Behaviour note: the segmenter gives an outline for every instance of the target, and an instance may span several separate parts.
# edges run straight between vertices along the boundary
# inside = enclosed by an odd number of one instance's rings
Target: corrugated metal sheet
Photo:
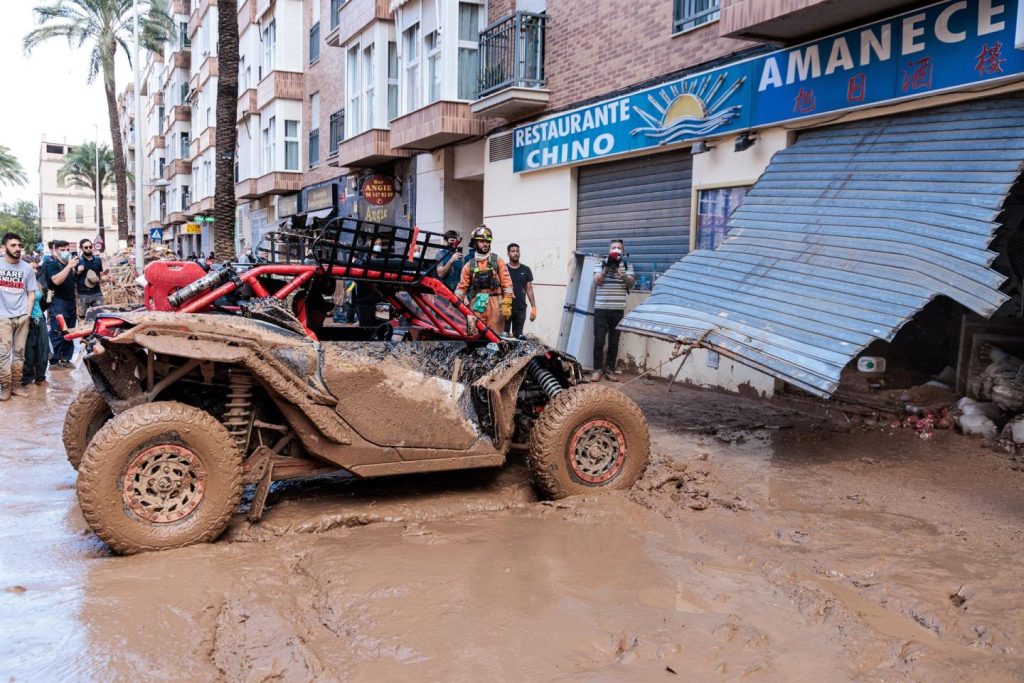
[[[611,239],[620,238],[625,241],[630,261],[639,276],[663,269],[688,252],[689,242],[683,236],[689,236],[692,166],[692,158],[688,151],[654,155],[581,167],[578,172],[577,235],[577,251],[600,255],[606,254]]]
[[[998,289],[1005,278],[989,267],[997,255],[989,249],[1004,201],[1022,170],[1024,158],[1024,97],[1009,97],[949,106],[804,132],[792,147],[779,152],[729,221],[730,234],[716,251],[694,251],[676,263],[659,279],[650,298],[627,316],[620,328],[672,340],[705,337],[706,342],[767,373],[818,395],[829,396],[837,387],[841,370],[873,340],[891,340],[902,325],[936,296],[945,295],[982,315],[990,315],[1008,298]]]

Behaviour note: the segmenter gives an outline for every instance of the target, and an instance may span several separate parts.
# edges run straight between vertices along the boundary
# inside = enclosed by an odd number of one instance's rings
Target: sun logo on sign
[[[664,88],[656,94],[647,95],[653,110],[649,111],[638,107],[633,108],[649,125],[631,130],[631,135],[644,135],[658,140],[661,145],[676,142],[682,139],[706,135],[732,122],[741,113],[742,105],[723,106],[732,97],[747,79],[743,75],[723,91],[728,74],[723,73],[715,77],[709,75]]]

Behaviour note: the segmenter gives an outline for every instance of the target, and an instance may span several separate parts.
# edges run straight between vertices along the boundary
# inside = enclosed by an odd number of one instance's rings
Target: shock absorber
[[[529,363],[527,368],[531,376],[541,387],[550,400],[564,391],[564,389],[556,377],[548,370],[543,365],[538,358],[534,358]]]
[[[232,435],[243,454],[247,451],[253,416],[253,378],[246,370],[230,369],[229,374],[229,383],[226,407],[222,422]]]

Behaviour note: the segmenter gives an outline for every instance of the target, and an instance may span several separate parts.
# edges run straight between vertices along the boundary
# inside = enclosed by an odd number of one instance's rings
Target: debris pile
[[[958,425],[965,434],[978,434],[990,439],[998,438],[1007,444],[1018,445],[1024,444],[1024,361],[995,346],[987,345],[982,350],[982,359],[988,363],[984,370],[970,380],[968,386],[968,393],[980,400],[962,399],[958,405],[961,412]]]

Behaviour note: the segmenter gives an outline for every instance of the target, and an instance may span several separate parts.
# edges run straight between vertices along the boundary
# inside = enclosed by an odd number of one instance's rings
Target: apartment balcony
[[[303,101],[305,97],[302,73],[273,70],[259,82],[257,90],[257,106],[260,110],[276,99],[294,100]]]
[[[209,8],[217,5],[217,0],[194,0],[193,5],[193,10],[190,17],[188,27],[188,37],[193,40],[199,28],[206,19]]]
[[[186,216],[184,211],[173,211],[167,215],[167,225],[180,225],[183,223],[188,223],[188,216]]]
[[[431,150],[462,140],[484,136],[488,127],[488,122],[473,115],[469,104],[459,102],[439,101],[393,120],[390,125],[390,142],[393,147],[415,150]]]
[[[274,4],[275,0],[256,0],[256,4],[255,11],[257,18],[262,18],[265,13],[269,11],[270,7]]]
[[[163,178],[168,181],[179,175],[191,175],[192,169],[191,161],[182,159],[175,159],[165,165],[163,172]]]
[[[769,42],[794,43],[810,36],[830,33],[834,30],[922,5],[914,0],[874,0],[870,2],[837,2],[833,0],[721,0],[720,17],[718,33],[723,36]]]
[[[256,10],[256,0],[242,0],[238,6],[238,13],[237,18],[239,35],[241,36],[247,27],[256,23],[257,19]]]
[[[391,141],[391,134],[388,130],[378,129],[372,129],[342,141],[338,146],[338,155],[329,161],[337,166],[358,168],[374,166],[398,159],[412,156],[412,151],[393,148]]]
[[[194,215],[199,214],[207,214],[212,213],[214,205],[214,199],[213,195],[191,203],[188,212]]]
[[[390,7],[390,0],[349,0],[338,9],[337,27],[332,29],[326,40],[327,44],[339,48],[375,21],[382,20],[390,20],[391,16]]]
[[[216,144],[216,128],[212,126],[203,130],[201,134],[190,142],[190,156],[194,159]]]
[[[152,155],[157,149],[165,149],[166,144],[164,135],[154,135],[149,140],[146,151],[147,155]]]
[[[236,199],[256,199],[260,197],[256,190],[256,179],[251,177],[250,179],[242,180],[235,183],[235,189]]]
[[[164,92],[159,90],[149,96],[147,103],[147,113],[151,113],[155,109],[160,106],[164,105]]]
[[[260,111],[257,105],[257,88],[250,88],[241,92],[239,96],[236,122],[240,122],[245,118],[256,114]]]
[[[170,15],[188,15],[190,12],[190,7],[191,3],[190,0],[173,0],[171,4],[170,11]]]
[[[545,108],[550,100],[550,91],[545,89],[545,51],[546,15],[517,12],[494,23],[480,34],[480,93],[477,100],[471,104],[472,112],[479,115],[513,120]]]
[[[168,76],[172,73],[174,69],[180,69],[189,70],[191,67],[191,51],[189,46],[186,46],[173,53],[172,58],[171,68],[166,71]]]
[[[199,68],[199,87],[203,87],[211,78],[216,78],[220,71],[220,62],[217,58],[217,55],[210,55],[205,58],[202,64]]]

